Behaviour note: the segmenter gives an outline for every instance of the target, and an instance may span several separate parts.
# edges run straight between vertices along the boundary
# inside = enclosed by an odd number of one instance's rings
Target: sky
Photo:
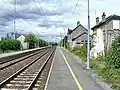
[[[78,0],[16,0],[16,14],[15,13],[16,19],[16,29],[17,33],[25,34],[26,35],[30,33],[34,33],[37,37],[41,38],[47,41],[59,42],[61,39],[62,38],[66,35],[68,28],[73,29],[77,26],[77,21],[80,21],[80,24],[87,28],[88,24],[88,18],[87,20],[88,15],[87,10],[88,10],[87,3],[88,0],[79,0],[79,2],[77,5],[76,10],[75,7]],[[93,27],[96,23],[95,18],[98,17],[101,19],[102,13],[105,12],[106,14],[106,16],[113,15],[113,14],[120,15],[120,9],[119,11],[120,5],[119,6],[120,0],[90,0],[90,26]],[[0,37],[7,35],[5,34],[14,31],[14,2],[15,0],[0,0]]]

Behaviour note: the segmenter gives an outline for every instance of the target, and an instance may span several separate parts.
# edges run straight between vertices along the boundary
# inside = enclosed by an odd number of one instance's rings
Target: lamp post
[[[85,69],[90,69],[90,4],[89,6],[90,2],[89,0],[88,1],[88,39],[87,52],[87,68]]]

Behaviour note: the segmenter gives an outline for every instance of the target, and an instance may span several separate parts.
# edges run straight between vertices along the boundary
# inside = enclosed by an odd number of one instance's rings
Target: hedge
[[[15,51],[21,50],[22,46],[21,42],[17,40],[11,39],[7,39],[5,40],[1,40],[0,43],[0,48],[2,52],[5,52],[10,50]]]

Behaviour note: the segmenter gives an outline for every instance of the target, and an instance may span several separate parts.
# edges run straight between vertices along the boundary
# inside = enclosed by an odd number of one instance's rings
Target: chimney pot
[[[80,21],[78,21],[77,24],[77,26],[80,25]]]
[[[103,23],[106,19],[106,15],[105,12],[103,12],[102,19]]]
[[[99,24],[99,17],[97,17],[96,20],[96,24]]]

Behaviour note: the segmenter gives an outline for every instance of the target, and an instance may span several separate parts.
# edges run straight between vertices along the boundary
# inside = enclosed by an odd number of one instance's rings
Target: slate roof
[[[87,32],[83,32],[83,33],[72,39],[72,41],[73,41],[85,34],[87,34]],[[92,38],[91,34],[90,37],[91,38]]]
[[[73,30],[68,28],[68,30],[67,34],[71,34],[72,31]]]
[[[73,29],[71,33],[77,29],[77,28],[81,26],[87,31],[87,30],[83,25],[79,24],[76,28]]]
[[[120,16],[116,15],[112,15],[108,17],[107,17],[105,21],[102,21],[98,24],[93,27],[92,30],[96,28],[98,28],[103,25],[104,25],[112,20],[120,20]]]
[[[84,26],[80,24],[77,26],[77,27],[72,30],[68,28],[68,33],[66,34],[70,34],[74,31],[79,27],[82,26],[84,28],[85,28],[86,32],[87,30]]]

